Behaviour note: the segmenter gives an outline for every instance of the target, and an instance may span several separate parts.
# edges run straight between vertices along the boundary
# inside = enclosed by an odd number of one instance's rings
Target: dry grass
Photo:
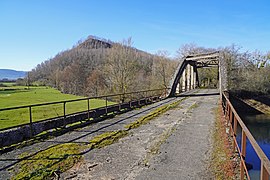
[[[238,166],[238,162],[239,160],[235,154],[232,149],[230,138],[226,132],[226,125],[225,118],[224,118],[221,106],[219,106],[219,107],[216,111],[216,116],[215,129],[213,135],[213,143],[212,160],[210,168],[211,168],[214,175],[215,175],[215,179],[222,180],[226,179],[227,180],[237,179]]]
[[[242,101],[244,101],[244,102],[256,109],[264,113],[265,114],[266,114],[270,115],[270,107],[267,105],[253,99],[246,99]]]

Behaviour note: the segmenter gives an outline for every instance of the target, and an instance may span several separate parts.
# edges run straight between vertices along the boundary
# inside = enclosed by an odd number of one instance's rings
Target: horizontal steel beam
[[[186,58],[187,61],[196,61],[200,60],[207,59],[219,58],[219,53],[214,53],[212,54],[204,54],[200,55],[188,56]]]

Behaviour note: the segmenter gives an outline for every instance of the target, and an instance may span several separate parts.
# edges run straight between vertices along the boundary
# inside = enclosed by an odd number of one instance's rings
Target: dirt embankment
[[[266,114],[270,115],[270,105],[266,104],[262,101],[260,101],[260,100],[256,98],[252,99],[254,98],[251,98],[247,99],[243,99],[243,101],[252,107],[261,112],[264,114]]]
[[[259,113],[260,115],[261,113],[270,115],[270,95],[259,95],[252,93],[246,93],[242,92],[244,93],[236,93],[238,94],[232,93],[233,97],[237,97],[235,98],[240,100],[245,104],[241,104],[241,106],[248,106],[248,108],[246,108],[245,107],[246,111],[249,107],[250,109],[253,109]],[[241,109],[241,108],[242,107],[238,108]]]

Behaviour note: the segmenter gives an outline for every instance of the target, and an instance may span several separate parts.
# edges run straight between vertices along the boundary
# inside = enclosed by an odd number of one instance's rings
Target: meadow
[[[64,94],[57,90],[53,88],[43,86],[31,87],[29,89],[25,86],[16,86],[11,83],[2,83],[6,87],[0,87],[0,109],[14,107],[29,105],[51,102],[63,101],[83,98],[85,97],[66,94]],[[5,111],[0,111],[0,129],[6,128],[22,124],[29,123],[29,108],[18,109]],[[55,117],[63,116],[63,103],[58,104],[48,105],[32,107],[32,116],[33,122]],[[88,104],[86,99],[82,101],[70,102],[66,103],[66,114],[71,114],[77,112],[84,111],[88,109]],[[90,99],[90,109],[101,107],[106,105],[105,100],[99,99]],[[112,104],[112,102],[108,102],[108,105]]]

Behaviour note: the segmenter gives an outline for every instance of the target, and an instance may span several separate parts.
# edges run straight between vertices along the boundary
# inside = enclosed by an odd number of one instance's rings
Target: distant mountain
[[[19,71],[8,69],[0,69],[0,80],[5,79],[12,80],[16,80],[16,79],[25,77],[27,72],[23,71]]]

